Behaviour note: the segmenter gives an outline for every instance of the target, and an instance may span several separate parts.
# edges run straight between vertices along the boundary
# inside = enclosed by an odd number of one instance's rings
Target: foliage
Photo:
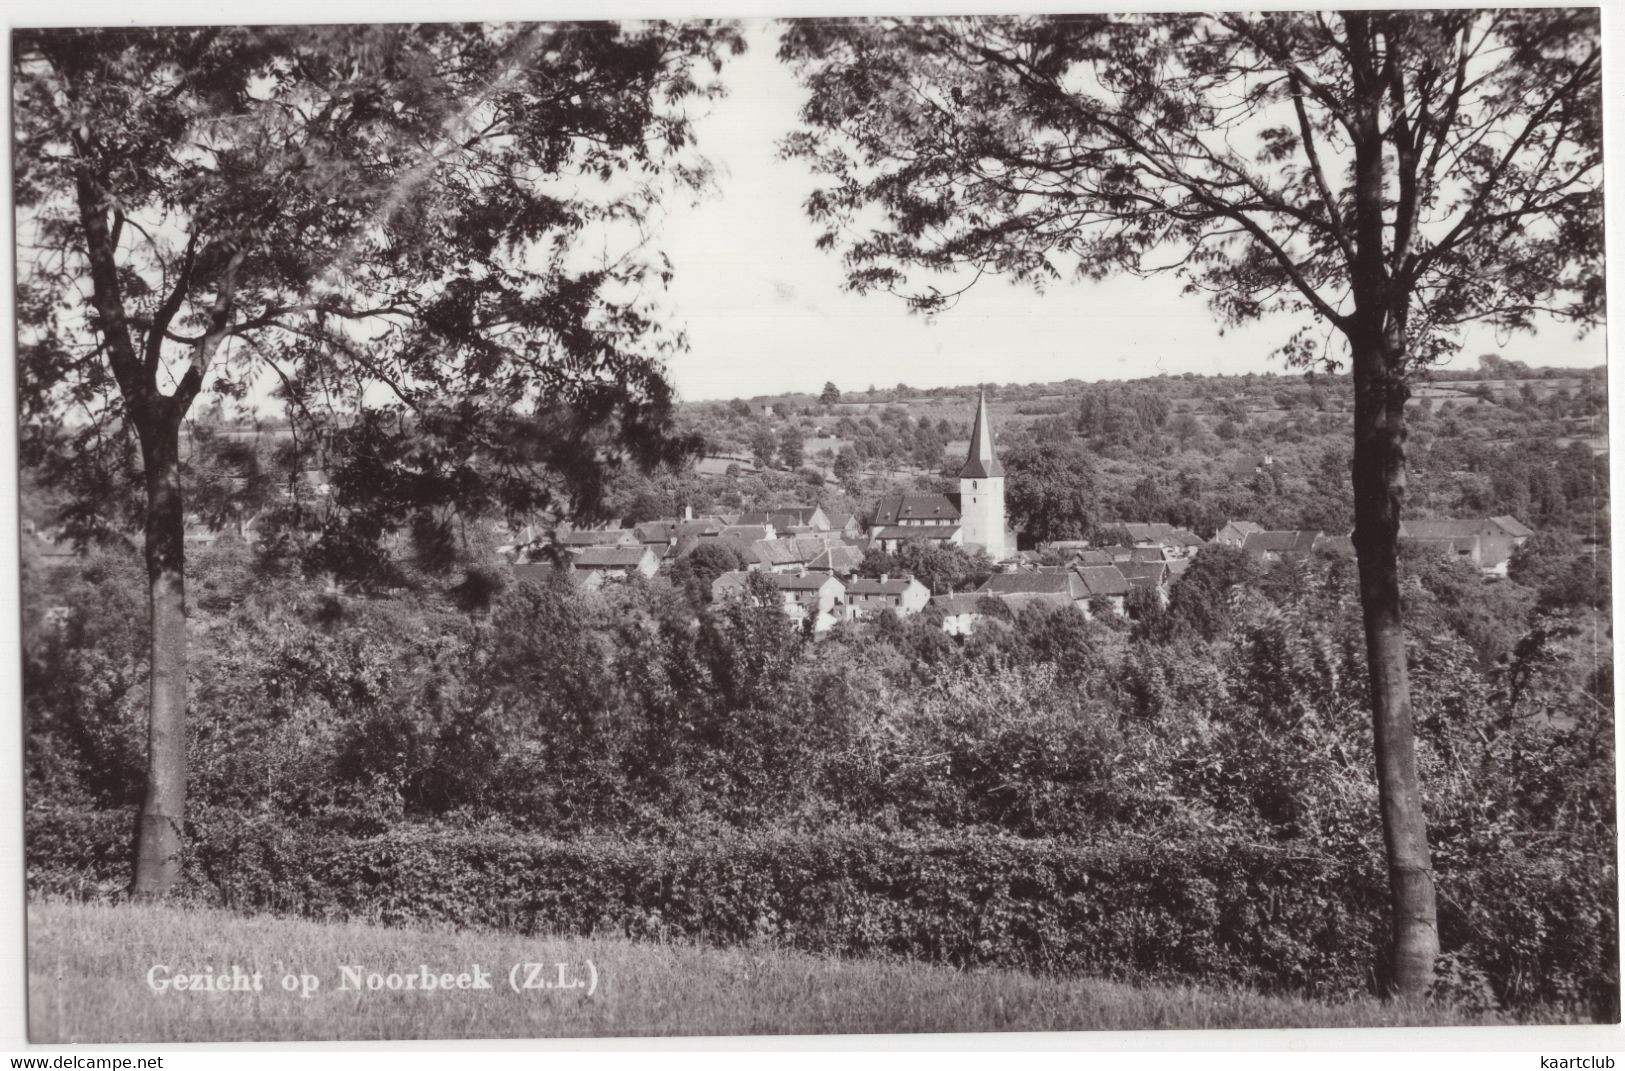
[[[28,459],[59,467],[86,523],[118,524],[111,510],[139,486],[118,420],[147,420],[131,360],[172,369],[178,413],[204,390],[229,401],[277,381],[306,451],[332,445],[341,499],[369,510],[533,508],[553,495],[591,510],[604,477],[601,451],[579,449],[588,428],[611,429],[630,457],[650,463],[689,448],[670,434],[670,395],[659,361],[682,341],[646,309],[613,296],[664,271],[658,261],[637,253],[584,269],[571,253],[576,237],[615,220],[643,219],[666,184],[637,182],[633,193],[617,193],[613,175],[665,173],[681,186],[704,179],[692,152],[684,98],[717,91],[699,73],[739,44],[730,30],[697,25],[626,31],[607,25],[594,28],[495,26],[34,30],[20,37],[14,57],[22,143],[17,188],[22,217],[38,252],[26,263],[22,393]],[[322,401],[358,381],[375,383],[362,424],[334,441],[316,433],[336,420]],[[103,360],[76,360],[99,346],[79,280],[98,278],[94,325],[114,341]],[[538,176],[591,177],[577,196],[532,180]],[[95,418],[64,434],[55,422],[68,407]],[[104,235],[118,280],[98,275]],[[470,452],[506,465],[469,464]],[[538,482],[539,464],[558,482]]]
[[[1098,518],[1091,513],[1096,498],[1093,466],[1084,450],[1075,444],[1060,442],[1045,442],[1021,446],[1004,452],[1002,459],[1007,475],[1006,504],[1011,524],[1035,542],[1082,538]]]

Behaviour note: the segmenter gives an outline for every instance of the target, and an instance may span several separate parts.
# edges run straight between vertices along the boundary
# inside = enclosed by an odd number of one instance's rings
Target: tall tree
[[[1096,509],[1096,484],[1094,466],[1084,448],[1074,441],[1047,440],[1021,444],[1006,451],[1003,461],[1008,477],[1007,504],[1012,525],[1035,543],[1082,538],[1101,518]]]
[[[1392,889],[1392,992],[1417,996],[1429,985],[1438,945],[1433,875],[1418,781],[1396,564],[1396,536],[1405,490],[1405,405],[1408,375],[1453,349],[1463,324],[1529,329],[1543,315],[1592,322],[1603,309],[1599,18],[1595,8],[1479,11],[1148,15],[797,23],[780,46],[810,91],[801,129],[785,145],[830,178],[807,207],[828,228],[821,245],[842,245],[852,287],[901,293],[920,311],[945,309],[973,280],[991,272],[1040,285],[1068,276],[1175,274],[1208,299],[1224,323],[1269,318],[1299,325],[1280,352],[1300,366],[1351,358],[1356,397],[1352,481],[1381,807]]]
[[[663,193],[705,181],[686,112],[691,101],[721,91],[711,72],[742,42],[728,26],[598,24],[50,30],[17,31],[12,44],[20,266],[20,383],[25,460],[62,460],[79,493],[78,529],[143,528],[151,614],[149,770],[132,889],[140,898],[163,896],[176,878],[186,787],[186,668],[181,425],[199,392],[263,401],[275,387],[307,444],[340,441],[348,472],[335,492],[386,515],[358,531],[376,539],[392,521],[431,518],[439,509],[590,512],[608,469],[677,455],[663,357],[683,343],[641,294],[670,271],[641,239],[641,228]]]

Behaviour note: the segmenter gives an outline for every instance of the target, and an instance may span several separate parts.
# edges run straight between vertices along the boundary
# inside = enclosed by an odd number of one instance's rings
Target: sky
[[[721,72],[730,93],[696,127],[698,145],[719,169],[717,192],[698,205],[675,205],[656,238],[677,268],[669,296],[677,320],[687,329],[691,351],[672,360],[669,370],[682,399],[693,401],[799,391],[818,392],[827,380],[845,391],[904,383],[916,387],[1132,378],[1168,373],[1227,374],[1288,370],[1272,353],[1305,319],[1280,318],[1222,332],[1203,300],[1181,294],[1178,280],[1125,278],[1057,284],[1041,295],[994,278],[981,280],[954,308],[929,321],[908,311],[899,297],[843,293],[838,251],[816,250],[817,229],[801,207],[817,181],[802,162],[777,159],[776,141],[794,128],[803,94],[790,69],[775,60],[777,29],[765,19],[747,23],[749,49]],[[1577,339],[1573,328],[1555,323],[1536,334],[1498,338],[1488,330],[1469,335],[1454,363],[1469,368],[1486,351],[1535,365],[1594,366],[1604,363],[1605,339],[1601,330]]]

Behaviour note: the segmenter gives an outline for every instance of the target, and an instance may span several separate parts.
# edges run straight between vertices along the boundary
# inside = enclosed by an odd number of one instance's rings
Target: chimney
[[[684,509],[684,521],[693,521],[693,512],[692,505],[685,504]]]
[[[883,584],[887,583],[889,579],[889,575],[883,572],[879,577],[879,582]]]

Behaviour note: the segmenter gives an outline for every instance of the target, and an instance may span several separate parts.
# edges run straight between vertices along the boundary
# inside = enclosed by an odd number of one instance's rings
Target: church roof
[[[1002,477],[1004,472],[994,453],[991,426],[987,415],[985,391],[979,398],[967,459],[959,474],[959,479],[969,479]]]

